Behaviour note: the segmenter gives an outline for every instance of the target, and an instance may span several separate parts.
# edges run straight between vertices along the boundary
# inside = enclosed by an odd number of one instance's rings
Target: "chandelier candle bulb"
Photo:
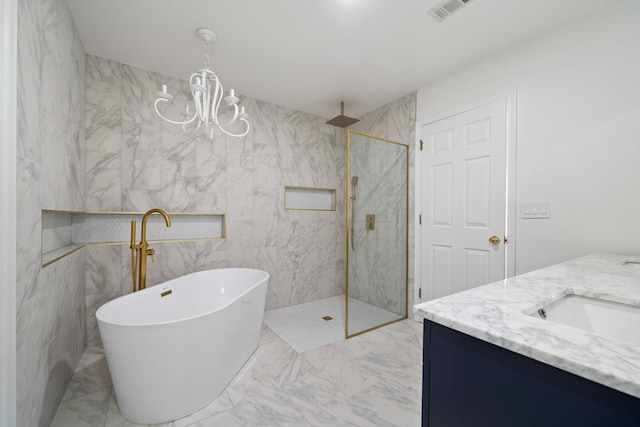
[[[166,99],[170,101],[173,98],[172,95],[168,94],[167,89],[167,85],[163,84],[161,88],[161,91],[157,93],[160,98]]]

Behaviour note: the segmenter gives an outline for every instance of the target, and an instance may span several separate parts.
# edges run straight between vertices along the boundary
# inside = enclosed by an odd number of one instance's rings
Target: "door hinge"
[[[420,288],[419,287],[418,294],[419,299],[423,298],[422,297],[422,289]]]
[[[423,140],[420,140],[420,148],[419,148],[421,152],[423,149]]]
[[[422,217],[420,213],[419,216],[419,225],[422,225]]]

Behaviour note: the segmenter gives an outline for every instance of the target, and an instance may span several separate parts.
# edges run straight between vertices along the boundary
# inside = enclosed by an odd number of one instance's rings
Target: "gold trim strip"
[[[346,337],[347,339],[355,337],[371,331],[376,330],[388,325],[400,322],[409,318],[406,314],[404,317],[388,322],[379,325],[356,333],[348,336]]]
[[[397,145],[399,145],[404,146],[408,148],[409,144],[404,143],[380,137],[362,132],[351,130],[347,130],[348,133],[351,133],[379,140]],[[349,139],[349,135],[347,135],[348,140]]]
[[[47,263],[43,263],[41,268],[44,268],[65,257],[87,246],[86,244],[83,244],[51,260],[46,262]]]
[[[79,244],[80,246],[76,247],[65,253],[57,257],[42,264],[41,268],[44,268],[65,257],[85,247],[92,247],[124,245],[129,245],[131,242],[109,242],[105,243],[83,243]],[[192,243],[212,241],[225,241],[227,237],[221,237],[219,238],[204,238],[194,239],[172,240],[158,240],[148,241],[148,243]],[[43,258],[45,254],[43,252],[42,256]]]

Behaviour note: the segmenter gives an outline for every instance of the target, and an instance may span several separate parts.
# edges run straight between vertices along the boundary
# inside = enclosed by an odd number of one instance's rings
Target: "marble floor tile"
[[[302,353],[297,352],[268,327],[264,325],[258,348],[220,396],[205,408],[184,418],[153,426],[158,427],[275,426],[419,426],[421,418],[422,325],[411,320],[404,320],[347,340],[343,339]],[[52,427],[139,427],[142,425],[129,422],[119,412],[102,349],[97,346],[86,350],[54,419]]]

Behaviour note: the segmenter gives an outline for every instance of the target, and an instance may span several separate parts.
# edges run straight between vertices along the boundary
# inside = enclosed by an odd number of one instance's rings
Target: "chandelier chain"
[[[209,53],[210,55],[209,46],[209,41],[206,41],[205,44],[205,52],[204,56],[205,60],[204,59],[205,67],[207,70],[209,67]]]

